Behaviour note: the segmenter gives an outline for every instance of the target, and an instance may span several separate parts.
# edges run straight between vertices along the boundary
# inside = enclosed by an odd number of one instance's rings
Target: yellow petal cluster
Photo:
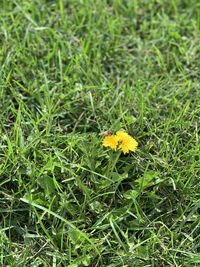
[[[109,147],[114,150],[117,148],[118,142],[118,137],[115,135],[109,135],[105,137],[103,141],[103,146],[108,147]]]
[[[128,134],[122,131],[119,131],[115,134],[118,136],[119,140],[119,149],[121,149],[121,151],[125,154],[130,152],[128,151],[132,151],[135,152],[137,148],[138,144],[136,140]]]
[[[104,138],[103,142],[103,146],[108,147],[109,147],[114,150],[118,149],[122,151],[125,154],[130,152],[128,151],[136,151],[138,144],[136,140],[128,134],[126,132],[122,131],[119,131],[115,134],[117,135],[109,135]]]

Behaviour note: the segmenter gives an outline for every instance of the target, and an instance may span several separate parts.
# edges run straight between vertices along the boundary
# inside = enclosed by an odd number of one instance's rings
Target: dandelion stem
[[[107,174],[108,179],[109,178],[111,178],[113,170],[115,169],[117,162],[121,154],[121,150],[120,152],[119,150],[117,154],[112,154],[112,156],[109,162]],[[113,159],[113,155],[115,155],[114,161],[111,159]]]

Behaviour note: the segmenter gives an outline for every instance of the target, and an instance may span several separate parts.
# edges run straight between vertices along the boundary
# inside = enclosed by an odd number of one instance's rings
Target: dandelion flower
[[[103,142],[103,146],[108,147],[109,147],[114,150],[118,149],[122,151],[125,154],[130,152],[131,151],[135,152],[137,148],[138,144],[136,140],[128,134],[126,132],[122,131],[116,131],[118,132],[114,135],[113,133],[112,135],[110,134],[105,136]]]
[[[124,154],[129,153],[127,152],[131,151],[135,152],[137,148],[138,144],[136,140],[128,134],[122,131],[118,131],[116,134],[117,138],[118,136],[119,148]]]
[[[103,141],[103,146],[108,147],[109,147],[114,150],[117,148],[119,139],[117,135],[108,135],[107,137],[106,135]]]

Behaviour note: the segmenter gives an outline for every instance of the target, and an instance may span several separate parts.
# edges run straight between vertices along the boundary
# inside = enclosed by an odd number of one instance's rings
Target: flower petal
[[[108,147],[109,147],[114,150],[117,148],[119,138],[115,135],[108,135],[110,136],[106,136],[103,141],[103,146]]]

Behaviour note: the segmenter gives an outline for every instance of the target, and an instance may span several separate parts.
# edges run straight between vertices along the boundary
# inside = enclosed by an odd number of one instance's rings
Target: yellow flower
[[[118,138],[119,145],[119,149],[121,149],[124,154],[128,153],[130,151],[134,151],[132,152],[136,151],[138,144],[136,140],[132,137],[126,133],[122,131],[118,131],[116,134],[116,135]]]
[[[117,148],[119,139],[118,136],[114,135],[109,135],[105,137],[103,141],[103,146],[108,147],[109,147],[114,150]]]
[[[117,148],[121,150],[124,154],[129,153],[129,151],[131,151],[135,152],[137,148],[138,144],[136,140],[128,134],[126,132],[122,131],[119,131],[115,134],[117,135],[109,135],[105,136],[104,140],[103,141],[103,146],[108,147],[109,147],[114,150],[118,149]]]

